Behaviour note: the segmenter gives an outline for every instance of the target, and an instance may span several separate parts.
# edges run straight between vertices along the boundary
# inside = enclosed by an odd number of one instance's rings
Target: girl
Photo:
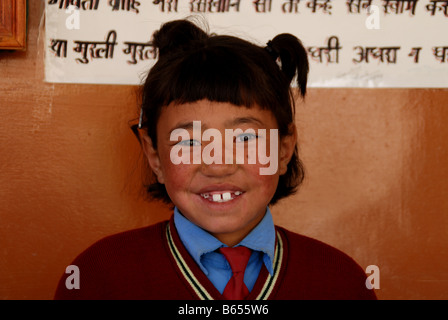
[[[79,268],[82,284],[80,288],[70,290],[65,286],[66,275],[62,278],[56,293],[56,299],[375,299],[375,294],[366,288],[364,272],[351,258],[334,248],[315,240],[296,234],[274,225],[269,206],[296,192],[304,177],[304,171],[298,156],[296,129],[294,124],[295,108],[291,81],[296,80],[300,96],[305,97],[308,71],[307,52],[298,39],[290,34],[282,34],[269,41],[266,47],[261,47],[236,37],[208,34],[190,21],[180,20],[167,23],[152,36],[159,60],[149,72],[142,90],[142,103],[138,134],[148,163],[154,175],[150,175],[147,190],[150,196],[175,205],[170,221],[108,237],[98,242],[77,257],[73,263]]]

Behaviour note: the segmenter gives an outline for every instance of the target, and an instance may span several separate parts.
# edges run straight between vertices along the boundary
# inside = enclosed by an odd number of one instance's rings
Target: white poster
[[[46,0],[45,80],[49,82],[141,85],[146,73],[154,63],[153,49],[150,42],[152,33],[167,21],[194,16],[199,17],[209,25],[210,32],[233,35],[247,39],[263,46],[278,33],[291,33],[301,39],[309,54],[310,62],[309,87],[419,87],[448,88],[448,0],[227,0]]]

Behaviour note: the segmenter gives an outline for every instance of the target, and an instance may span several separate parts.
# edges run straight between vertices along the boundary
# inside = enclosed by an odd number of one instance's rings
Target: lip
[[[196,195],[196,198],[202,206],[211,210],[213,210],[208,213],[214,212],[229,213],[228,209],[229,210],[230,210],[236,207],[240,202],[243,197],[244,199],[244,193],[229,201],[221,202],[219,202],[211,201],[201,196],[200,194]]]
[[[238,191],[244,193],[244,190],[241,188],[237,186],[230,184],[215,184],[213,185],[209,185],[200,189],[197,193],[198,194],[217,192],[221,192],[225,191],[234,192]]]
[[[232,184],[212,184],[214,185],[209,185],[201,188],[197,194],[197,197],[200,203],[210,209],[220,211],[225,210],[223,211],[229,210],[239,203],[243,197],[245,192],[242,188]],[[225,192],[232,192],[230,193],[240,192],[239,196],[236,196],[229,201],[211,201],[203,197],[203,194],[208,194],[212,195],[218,193],[223,193]]]

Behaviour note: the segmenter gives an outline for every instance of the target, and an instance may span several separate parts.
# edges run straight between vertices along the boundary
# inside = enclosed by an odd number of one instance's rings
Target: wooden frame
[[[26,47],[26,0],[0,0],[0,49],[24,50]]]

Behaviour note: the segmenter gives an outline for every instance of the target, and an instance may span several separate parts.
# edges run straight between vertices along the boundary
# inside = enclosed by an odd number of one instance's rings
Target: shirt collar
[[[263,261],[268,271],[273,275],[273,265],[275,250],[275,227],[273,221],[272,215],[270,211],[269,207],[267,207],[265,216],[263,218],[257,226],[237,245],[245,246],[253,250],[260,251],[264,253],[263,257]]]
[[[212,252],[226,245],[204,230],[190,221],[181,214],[177,207],[174,208],[174,223],[180,238],[183,244],[192,257],[204,273],[208,275],[208,272],[201,262],[201,257],[205,254]],[[254,250],[263,252],[263,262],[270,273],[273,274],[273,265],[275,250],[275,229],[270,209],[267,207],[265,215],[258,225],[238,244]]]
[[[174,221],[176,229],[183,244],[192,257],[204,272],[206,275],[208,272],[201,262],[201,256],[206,253],[214,251],[225,245],[209,233],[203,229],[199,227],[183,216],[180,212],[176,206],[174,212]]]

